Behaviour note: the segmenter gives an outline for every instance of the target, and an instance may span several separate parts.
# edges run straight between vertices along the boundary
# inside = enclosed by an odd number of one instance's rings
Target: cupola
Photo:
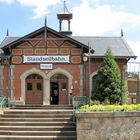
[[[66,1],[64,0],[64,2],[63,11],[61,13],[57,14],[57,18],[59,21],[59,32],[61,32],[63,34],[67,35],[71,35],[72,33],[72,31],[70,31],[70,23],[73,16],[72,13],[69,12],[66,5]],[[68,26],[66,31],[62,31],[62,25],[64,20],[65,20],[69,23],[67,24]]]

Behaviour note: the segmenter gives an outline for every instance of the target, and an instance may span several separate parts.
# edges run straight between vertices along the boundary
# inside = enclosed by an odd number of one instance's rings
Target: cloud
[[[127,41],[129,45],[133,51],[134,53],[137,57],[137,59],[135,61],[140,62],[140,52],[139,54],[140,50],[140,41]],[[135,60],[131,60],[133,61]]]
[[[14,2],[14,0],[0,0],[0,2],[4,2],[10,4]]]
[[[125,27],[129,24],[130,27],[139,25],[140,23],[140,15],[135,15],[131,13],[124,12],[122,8],[121,7],[119,12],[118,9],[119,8],[112,5],[96,5],[94,8],[90,6],[90,2],[86,0],[83,0],[81,4],[79,6],[73,7],[73,15],[74,17],[72,21],[72,30],[73,30],[75,35],[103,35],[109,32],[116,32],[121,29],[119,28]]]
[[[49,6],[51,6],[55,5],[61,1],[59,0],[39,0],[41,1],[37,0],[18,0],[19,3],[24,6],[33,7],[34,9],[35,16],[34,14],[33,18],[35,18],[33,19],[40,18],[45,15],[49,13],[49,9],[48,11]]]
[[[132,72],[139,72],[140,70],[140,52],[139,54],[140,50],[140,41],[127,41],[129,45],[133,51],[136,56],[137,56],[136,60],[132,59],[131,58],[129,62],[131,63],[127,63],[127,71]]]
[[[16,2],[17,2],[21,5],[26,7],[30,7],[33,8],[34,14],[33,18],[32,16],[33,19],[40,18],[49,13],[49,9],[47,9],[51,6],[58,4],[61,0],[0,0],[0,2],[4,2],[10,4]]]

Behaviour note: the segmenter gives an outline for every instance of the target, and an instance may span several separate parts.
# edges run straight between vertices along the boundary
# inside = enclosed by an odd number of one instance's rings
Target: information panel
[[[53,69],[53,64],[40,64],[40,69]]]

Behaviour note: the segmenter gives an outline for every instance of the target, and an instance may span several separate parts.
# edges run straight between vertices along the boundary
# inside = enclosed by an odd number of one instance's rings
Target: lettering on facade
[[[46,55],[42,56],[33,56],[35,55],[25,56],[24,54],[23,59],[23,63],[70,63],[70,56],[68,55],[56,55],[58,56],[54,55],[56,56],[50,55],[44,56]]]

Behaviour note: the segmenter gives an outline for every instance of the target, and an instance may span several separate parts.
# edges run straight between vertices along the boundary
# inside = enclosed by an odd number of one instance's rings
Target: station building
[[[102,63],[107,49],[110,48],[120,69],[122,72],[126,71],[126,68],[128,60],[136,57],[125,40],[122,35],[118,37],[104,37],[82,36],[73,36],[70,30],[70,19],[72,18],[72,14],[63,13],[57,15],[59,22],[60,26],[59,31],[54,30],[48,27],[45,21],[45,26],[30,33],[22,37],[14,37],[7,35],[0,45],[1,52],[0,55],[0,94],[6,96],[10,101],[14,101],[18,104],[32,104],[49,105],[56,104],[60,105],[71,104],[73,96],[85,96],[89,97],[89,93],[91,93],[94,86],[94,78],[97,73],[99,65]],[[68,31],[62,31],[62,21],[67,19],[68,23]],[[86,53],[87,60],[83,59],[84,58]],[[94,54],[90,51],[93,50]]]

